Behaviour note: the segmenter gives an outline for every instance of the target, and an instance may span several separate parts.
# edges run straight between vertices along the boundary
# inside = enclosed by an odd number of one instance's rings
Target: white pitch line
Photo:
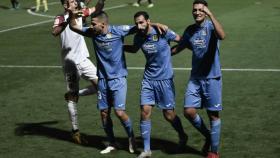
[[[255,72],[253,71],[258,72],[280,72],[280,69],[221,69],[224,71],[241,71],[250,72],[248,71],[253,72]]]
[[[109,10],[121,8],[128,6],[128,4],[124,4],[120,5],[106,8],[102,9],[104,10]]]
[[[0,65],[0,68],[60,68],[63,66],[47,66],[33,65]]]
[[[51,19],[55,18],[55,16],[48,15],[37,13],[32,11],[32,9],[27,9],[27,12],[32,15],[37,16],[46,17],[49,18],[53,18]],[[52,20],[52,21],[53,21],[54,20]]]
[[[45,20],[47,21],[43,21],[35,23],[24,25],[16,27],[11,28],[9,29],[1,30],[0,33],[6,32],[10,31],[24,28],[28,27],[35,26],[42,24],[48,23],[54,21],[52,20]]]
[[[32,15],[37,16],[45,17],[50,18],[52,18],[52,20],[47,20],[43,21],[30,24],[14,27],[9,29],[1,30],[0,29],[0,33],[8,32],[9,31],[16,30],[29,27],[33,26],[37,26],[38,25],[47,23],[52,22],[53,22],[53,19],[55,16],[48,15],[36,13],[31,11],[31,9],[27,9],[27,12]],[[104,10],[110,10],[114,9],[121,8],[128,6],[128,4],[121,4],[121,5],[110,7],[104,8]],[[54,3],[50,3],[53,4],[58,4],[58,2],[52,2]],[[33,8],[35,7],[30,7]]]
[[[56,68],[61,68],[61,66],[55,66],[39,65],[35,66],[37,65],[0,65],[0,68],[54,68],[58,69]],[[235,69],[229,68],[225,68],[221,70],[224,71],[229,71],[246,72],[280,72],[280,69]],[[173,68],[174,70],[185,71],[189,71],[192,69],[190,68],[183,68],[177,67],[179,68]],[[128,67],[129,70],[144,70],[144,67]]]

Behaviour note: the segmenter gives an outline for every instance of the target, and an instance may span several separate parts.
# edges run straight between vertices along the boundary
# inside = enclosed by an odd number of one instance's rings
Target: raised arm
[[[82,26],[81,26],[78,24],[77,23],[78,18],[77,14],[76,14],[71,11],[69,11],[70,13],[70,18],[69,16],[70,20],[69,25],[70,25],[70,29],[75,32],[81,35],[89,37],[92,36],[87,32],[89,31],[83,31]]]
[[[204,5],[204,11],[208,16],[212,22],[214,26],[214,27],[217,37],[221,40],[225,39],[225,35],[226,36],[222,26],[211,12],[206,5],[205,7]]]
[[[52,34],[53,36],[57,36],[61,34],[62,31],[63,33],[63,30],[67,27],[68,23],[65,19],[66,18],[62,15],[58,16],[56,16],[55,19],[54,24],[52,30]]]
[[[95,6],[95,11],[93,11],[97,13],[101,12],[104,6],[104,4],[105,0],[98,0],[97,4]]]
[[[90,8],[86,8],[82,9],[82,14],[87,17],[88,16],[95,12],[95,13],[99,14],[97,13],[101,12],[104,6],[104,4],[105,0],[98,0],[98,1],[95,6]]]

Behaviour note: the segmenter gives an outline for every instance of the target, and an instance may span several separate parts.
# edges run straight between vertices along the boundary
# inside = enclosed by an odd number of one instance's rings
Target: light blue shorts
[[[113,107],[117,110],[125,110],[126,99],[127,89],[127,81],[125,77],[121,77],[123,78],[109,79],[100,79],[98,82],[98,101],[97,106],[99,110],[102,110],[107,109]]]
[[[153,105],[157,104],[159,108],[164,109],[174,109],[175,105],[175,89],[174,84],[172,79],[160,80],[153,80],[143,79],[142,83],[141,92],[141,96],[140,101],[142,106],[145,105]]]
[[[222,80],[220,76],[219,78],[209,79],[190,79],[186,88],[185,94],[184,107],[186,108],[190,107],[199,108],[206,108],[207,110],[214,111],[221,111],[222,109]]]

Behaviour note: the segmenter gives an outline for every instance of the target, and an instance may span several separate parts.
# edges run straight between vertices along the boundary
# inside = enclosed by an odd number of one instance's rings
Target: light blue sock
[[[145,121],[141,121],[140,126],[141,136],[143,140],[144,146],[144,151],[150,151],[150,142],[151,126],[151,120],[147,120]]]
[[[211,152],[218,152],[219,145],[220,139],[221,124],[221,120],[219,118],[218,120],[212,121],[211,122]]]
[[[115,138],[113,130],[113,124],[111,118],[108,118],[107,121],[103,121],[102,124],[103,122],[103,128],[107,136],[107,138],[110,144],[116,143],[115,142]]]
[[[131,137],[135,137],[134,136],[132,125],[132,120],[131,122],[130,117],[127,121],[121,122],[123,126],[124,127],[127,134],[129,138]]]
[[[191,120],[192,125],[204,136],[207,138],[208,138],[210,137],[210,133],[208,129],[205,125],[203,119],[197,114],[194,120]]]

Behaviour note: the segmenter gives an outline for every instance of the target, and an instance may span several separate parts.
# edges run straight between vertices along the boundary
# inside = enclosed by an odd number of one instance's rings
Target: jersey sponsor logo
[[[111,42],[97,42],[96,40],[96,43],[97,47],[98,47],[102,50],[110,52],[111,50],[112,52],[112,49]]]
[[[156,45],[152,43],[147,43],[143,45],[143,48],[145,51],[146,52],[149,54],[156,53],[157,52]]]
[[[197,47],[198,48],[205,48],[206,47],[206,43],[205,39],[194,39],[193,41],[193,45]]]

